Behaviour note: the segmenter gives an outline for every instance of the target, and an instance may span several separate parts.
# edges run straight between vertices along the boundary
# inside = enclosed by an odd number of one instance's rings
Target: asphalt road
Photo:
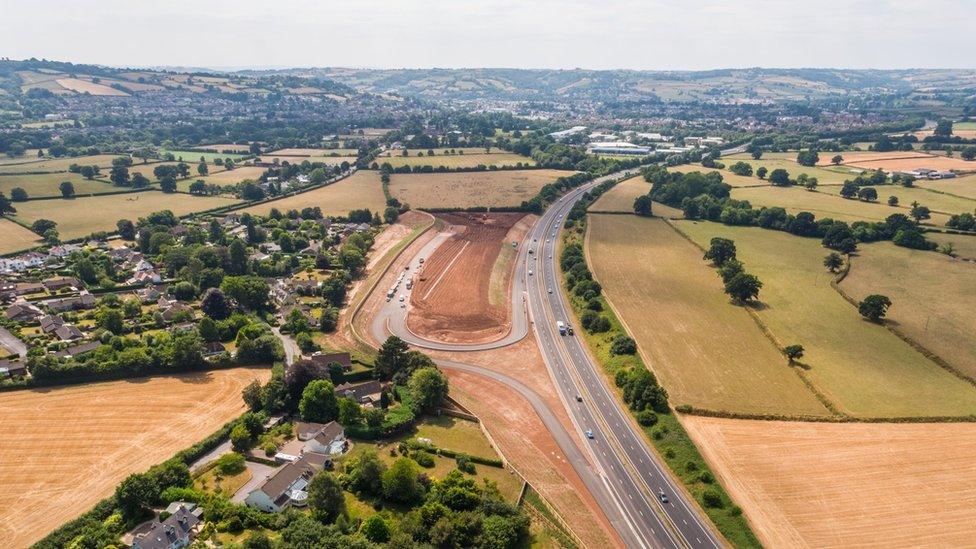
[[[442,366],[484,375],[515,389],[529,400],[628,547],[721,547],[720,543],[710,529],[708,521],[667,474],[627,411],[618,402],[599,373],[598,367],[576,337],[559,335],[555,321],[572,318],[561,291],[556,250],[561,226],[567,212],[586,190],[607,178],[602,178],[567,194],[545,212],[527,238],[519,253],[512,294],[514,312],[529,310],[525,329],[533,328],[552,380],[569,415],[581,433],[591,431],[594,438],[584,438],[586,446],[581,451],[543,400],[529,388],[511,378],[481,367],[448,361],[437,361]],[[492,344],[474,345],[436,343],[414,336],[404,327],[409,297],[399,303],[401,289],[382,309],[370,326],[378,341],[393,333],[417,347],[456,351],[484,350],[501,346],[505,338]],[[421,253],[411,260],[410,271],[415,272]],[[518,323],[513,319],[513,334]],[[659,496],[664,493],[667,503]]]

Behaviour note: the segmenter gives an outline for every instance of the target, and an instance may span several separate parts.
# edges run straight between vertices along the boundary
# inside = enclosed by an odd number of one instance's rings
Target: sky
[[[831,0],[807,1],[739,0],[735,1],[675,0],[317,0],[192,0],[45,0],[0,0],[0,56],[16,59],[35,58],[130,67],[176,66],[217,68],[270,67],[459,68],[470,67],[686,70],[750,67],[913,68],[976,68],[974,0]]]

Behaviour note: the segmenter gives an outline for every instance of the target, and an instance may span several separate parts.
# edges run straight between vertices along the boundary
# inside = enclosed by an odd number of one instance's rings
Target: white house
[[[308,495],[306,489],[313,475],[318,471],[322,469],[328,460],[327,456],[319,454],[304,454],[295,461],[286,464],[269,476],[262,485],[249,493],[245,500],[245,504],[253,508],[266,512],[279,512],[289,507],[303,507],[307,505]]]

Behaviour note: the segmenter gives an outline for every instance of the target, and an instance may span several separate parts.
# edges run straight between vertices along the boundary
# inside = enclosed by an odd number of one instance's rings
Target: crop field
[[[696,172],[707,173],[714,171],[718,171],[723,177],[723,181],[733,187],[745,187],[768,186],[770,185],[768,181],[760,179],[754,176],[741,176],[733,173],[725,169],[719,170],[706,168],[698,164],[692,164],[690,165],[682,165],[670,167],[667,170],[682,173]],[[727,166],[736,162],[734,161],[727,164]]]
[[[383,158],[377,158],[376,162],[380,164],[388,163],[395,168],[403,166],[427,166],[453,168],[469,168],[481,165],[490,166],[515,166],[520,163],[525,166],[536,165],[531,158],[512,153],[501,153],[481,154],[448,155],[424,156],[394,156]]]
[[[733,239],[746,270],[755,275],[763,282],[757,314],[781,345],[800,344],[806,349],[802,362],[810,367],[804,373],[812,382],[841,412],[858,417],[927,417],[976,415],[976,388],[945,370],[880,325],[864,320],[853,306],[829,285],[833,277],[821,264],[827,252],[816,239],[801,238],[782,232],[750,227],[735,227],[706,222],[677,221],[676,225],[702,246],[707,246],[710,239],[717,236]],[[916,304],[904,303],[902,307],[913,308]]]
[[[972,125],[962,126],[963,123],[954,124],[952,135],[960,137],[964,139],[976,139],[976,129]],[[934,135],[934,130],[930,129],[913,133],[919,140],[924,140],[924,138]]]
[[[191,177],[181,182],[186,186],[198,179],[202,179],[208,184],[213,184],[223,186],[236,184],[248,179],[257,180],[266,170],[266,168],[249,166],[238,167],[231,170],[224,170],[205,176],[192,175],[196,173],[195,168],[191,166]]]
[[[976,200],[976,175],[943,180],[919,180],[914,183],[918,187],[933,190]]]
[[[553,170],[515,170],[451,173],[393,174],[389,186],[391,194],[401,201],[415,207],[438,208],[465,208],[477,206],[494,207],[517,206],[535,196],[544,185],[554,182],[558,177],[572,175],[572,171]]]
[[[218,158],[221,159],[232,158],[235,162],[244,156],[240,154],[191,151],[169,150],[164,150],[159,154],[173,154],[174,158],[178,161],[182,160],[188,163],[199,163],[202,159],[211,164]]]
[[[62,196],[59,187],[61,182],[67,181],[71,182],[77,195],[106,193],[125,190],[103,181],[88,180],[79,174],[67,172],[21,175],[0,175],[0,190],[9,198],[13,188],[22,187],[27,193],[29,198]],[[107,173],[103,173],[102,177],[107,177]],[[16,208],[18,203],[13,204]]]
[[[0,536],[6,547],[24,547],[36,541],[54,528],[86,511],[99,500],[112,494],[118,483],[129,474],[143,471],[202,439],[245,410],[240,391],[253,379],[267,380],[271,371],[255,369],[228,369],[202,373],[101,383],[35,391],[0,392],[0,416],[17,419],[0,425],[0,495]]]
[[[491,274],[502,247],[509,245],[506,236],[514,225],[525,216],[521,213],[459,213],[436,215],[454,234],[440,245],[427,259],[422,269],[415,276],[414,287],[410,295],[411,309],[407,318],[407,327],[420,335],[437,340],[470,342],[494,340],[506,334],[510,325],[508,299],[492,305],[489,298]]]
[[[492,147],[486,152],[484,147],[458,147],[454,148],[414,149],[407,149],[408,157],[416,157],[419,153],[423,153],[426,159],[428,150],[432,150],[436,156],[450,155],[452,150],[458,155],[481,154],[512,154],[502,149]],[[402,157],[403,153],[403,149],[397,150],[388,150],[381,153],[377,158]]]
[[[154,183],[159,180],[154,173],[155,167],[164,166],[175,166],[179,165],[180,161],[164,161],[144,164],[140,163],[135,164],[129,168],[130,177],[136,173],[140,173]],[[205,177],[198,174],[197,169],[199,162],[185,161],[190,171],[189,179],[195,179]],[[225,168],[212,164],[208,164],[208,173],[215,173],[222,172]],[[107,179],[110,173],[106,172],[102,176]]]
[[[129,94],[124,91],[113,88],[109,86],[87,80],[75,78],[60,78],[55,81],[64,88],[78,93],[89,94],[95,96],[128,96]]]
[[[175,215],[180,216],[234,204],[237,200],[218,197],[200,197],[177,193],[169,194],[156,191],[145,191],[135,193],[77,198],[70,200],[46,200],[17,203],[17,218],[29,224],[38,219],[49,219],[57,222],[57,229],[62,239],[70,239],[82,237],[98,231],[115,231],[118,219],[129,219],[133,221],[152,212],[163,210],[171,210]]]
[[[96,165],[102,168],[111,168],[113,160],[122,155],[112,155],[105,154],[99,155],[45,159],[27,163],[0,165],[0,174],[42,173],[57,172],[67,172],[71,164],[86,165]]]
[[[844,424],[807,422],[751,421],[685,416],[681,421],[726,489],[742,509],[756,534],[766,547],[958,547],[971,545],[976,531],[976,465],[972,457],[976,451],[976,425],[969,423],[897,424],[888,423]]]
[[[955,251],[954,253],[959,257],[972,260],[976,260],[976,236],[931,232],[925,234],[926,239],[933,241],[941,245],[946,244],[952,244]]]
[[[331,149],[309,148],[286,148],[267,153],[273,156],[303,156],[314,157],[347,156],[358,156],[358,150],[354,149]]]
[[[831,166],[833,156],[841,155],[843,165],[849,164],[853,165],[858,163],[897,159],[933,158],[933,155],[921,152],[911,151],[891,151],[887,152],[859,151],[825,152],[819,152],[819,157],[818,166]]]
[[[916,201],[920,204],[929,208],[933,211],[949,214],[956,214],[976,211],[976,198],[966,198],[938,192],[933,192],[924,188],[908,188],[898,185],[883,185],[874,187],[878,193],[878,198],[877,202],[886,204],[889,196],[897,196],[899,206],[903,208],[909,208],[912,203]],[[821,192],[839,196],[841,187],[827,187],[820,190]]]
[[[747,200],[755,207],[783,207],[790,213],[795,214],[800,211],[807,211],[813,213],[817,219],[829,218],[849,222],[861,220],[872,221],[883,221],[890,215],[897,213],[905,214],[909,212],[908,203],[901,207],[891,207],[883,200],[869,202],[853,199],[847,199],[825,192],[811,192],[799,187],[778,187],[771,186],[758,188],[737,188],[732,190],[731,197],[738,200]],[[928,223],[941,226],[948,220],[948,216],[934,212]],[[879,189],[879,195],[884,196],[883,191]]]
[[[33,232],[6,218],[0,218],[0,254],[5,254],[33,247],[42,244],[41,238]]]
[[[644,180],[642,176],[637,176],[618,183],[609,191],[605,193],[595,202],[590,206],[589,211],[594,212],[618,212],[633,213],[634,209],[634,201],[637,197],[647,194],[651,189],[651,185]]]
[[[266,215],[272,208],[276,208],[283,213],[291,209],[301,209],[307,207],[320,207],[324,215],[346,216],[350,210],[367,208],[374,212],[383,212],[386,204],[379,173],[374,171],[358,171],[350,176],[329,185],[277,200],[249,207],[242,210],[254,214]]]
[[[897,247],[888,241],[863,245],[852,263],[850,272],[841,284],[842,288],[858,301],[870,294],[877,293],[888,296],[894,302],[887,315],[899,330],[971,378],[976,378],[976,307],[976,264],[951,258],[946,255]]]
[[[587,247],[593,272],[651,368],[668,391],[673,405],[688,404],[702,408],[740,413],[821,416],[830,414],[788,365],[786,359],[764,335],[745,310],[730,304],[722,289],[721,281],[710,266],[701,259],[701,252],[662,220],[623,215],[590,215]]]
[[[918,158],[904,158],[885,160],[868,160],[846,163],[850,166],[865,169],[892,171],[908,171],[923,168],[942,170],[957,170],[971,172],[976,172],[976,161],[967,161],[957,156],[951,158],[944,156],[927,156]]]
[[[221,153],[224,151],[233,151],[233,153],[246,154],[250,151],[250,144],[243,144],[221,143],[222,144],[200,145],[199,148],[203,149],[207,149],[215,153]]]
[[[854,175],[849,168],[841,167],[813,167],[801,166],[795,162],[795,153],[781,153],[788,156],[777,157],[770,153],[765,155],[759,160],[753,160],[749,154],[739,154],[722,157],[720,161],[728,167],[740,161],[750,164],[754,171],[760,167],[766,167],[768,171],[780,168],[785,169],[793,180],[803,172],[812,177],[817,177],[820,185],[842,185],[846,179],[852,179]],[[761,184],[762,180],[756,179]]]
[[[344,162],[355,164],[359,157],[354,156],[324,156],[318,157],[296,156],[287,156],[261,155],[260,161],[266,163],[273,163],[277,160],[279,164],[287,163],[292,164],[300,164],[305,161],[327,165],[338,165]]]

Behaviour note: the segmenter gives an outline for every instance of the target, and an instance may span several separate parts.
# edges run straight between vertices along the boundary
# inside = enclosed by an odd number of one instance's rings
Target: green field
[[[218,158],[222,159],[230,158],[236,161],[244,156],[240,154],[228,154],[208,152],[182,151],[180,150],[162,150],[159,155],[163,155],[170,153],[174,155],[176,161],[182,160],[188,163],[198,164],[202,157],[206,162],[211,163]]]
[[[824,416],[830,413],[788,365],[786,359],[763,333],[747,311],[730,303],[713,268],[701,258],[701,252],[664,221],[628,215],[590,215],[587,248],[593,272],[628,331],[636,340],[645,363],[651,367],[669,393],[673,405],[689,404],[698,408],[748,414],[772,414],[784,416]]]
[[[976,200],[976,175],[964,177],[942,180],[919,180],[914,184],[919,187]]]
[[[739,154],[721,157],[721,161],[727,167],[739,161],[745,162],[751,165],[754,171],[761,166],[766,167],[768,171],[781,168],[788,171],[791,178],[795,179],[800,173],[805,173],[809,176],[817,177],[820,185],[842,185],[846,179],[852,179],[855,175],[850,169],[843,167],[808,167],[799,165],[794,161],[797,153],[765,153],[760,160],[753,160],[749,154]],[[763,183],[758,177],[754,177],[758,184]]]
[[[129,219],[133,221],[152,212],[169,209],[179,216],[233,204],[238,200],[218,197],[199,197],[178,193],[168,194],[156,191],[146,191],[134,193],[78,198],[70,200],[43,200],[18,203],[16,218],[28,224],[38,219],[49,219],[58,223],[57,229],[64,240],[82,237],[98,231],[116,231],[116,222],[120,219]]]
[[[906,214],[910,211],[907,203],[904,207],[889,207],[883,199],[876,202],[867,202],[854,199],[847,199],[825,192],[811,192],[799,187],[770,187],[736,188],[732,190],[731,197],[738,200],[746,200],[755,207],[783,207],[790,213],[795,214],[800,211],[806,211],[814,214],[817,219],[829,218],[849,222],[861,220],[870,221],[883,221],[890,215],[897,213]],[[933,213],[931,219],[926,223],[941,226],[949,219],[945,214]],[[879,189],[879,195],[883,195]]]
[[[966,416],[976,414],[976,388],[943,369],[883,327],[862,319],[855,308],[830,286],[832,275],[823,268],[822,261],[827,252],[816,239],[804,239],[781,232],[749,227],[735,227],[706,222],[677,221],[676,225],[701,245],[707,245],[711,237],[719,236],[733,239],[747,271],[757,276],[764,284],[760,296],[762,304],[756,312],[782,345],[799,344],[805,347],[805,355],[801,360],[811,368],[805,373],[820,391],[841,411],[859,418]],[[913,304],[901,304],[909,309]]]
[[[903,208],[909,208],[912,202],[916,201],[920,204],[928,207],[933,211],[949,214],[956,214],[976,211],[976,199],[972,199],[935,192],[922,188],[908,188],[898,185],[885,185],[873,187],[878,191],[878,203],[886,204],[889,196],[896,196],[899,201],[899,206]],[[821,192],[839,196],[841,187],[824,187]],[[908,213],[906,209],[903,213]]]
[[[13,188],[20,187],[26,191],[29,199],[43,197],[62,196],[59,187],[61,182],[66,181],[71,182],[77,195],[117,192],[123,189],[106,182],[97,180],[87,180],[79,174],[65,172],[57,173],[18,175],[0,175],[0,190],[9,198]],[[102,178],[107,177],[107,173],[103,172]]]
[[[0,165],[0,174],[40,173],[59,172],[66,172],[72,164],[85,165],[96,165],[102,168],[111,168],[113,159],[123,155],[93,155],[87,156],[43,159],[29,162],[13,164],[4,164]]]

